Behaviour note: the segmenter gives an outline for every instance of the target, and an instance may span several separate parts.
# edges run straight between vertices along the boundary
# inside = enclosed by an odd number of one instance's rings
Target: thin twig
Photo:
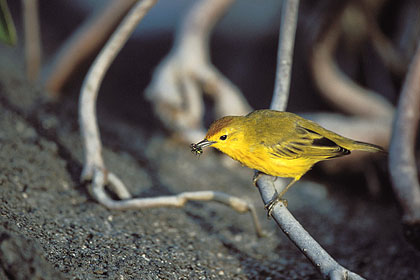
[[[292,215],[285,206],[282,201],[273,206],[272,216],[282,230],[287,236],[302,252],[313,264],[320,272],[325,279],[363,279],[362,277],[346,269],[337,263],[309,234]],[[289,55],[288,59],[282,55],[282,59],[278,59],[278,67],[282,68],[281,70],[277,69],[277,74],[282,73],[287,73],[277,77],[277,84],[287,86],[276,86],[273,98],[271,105],[271,109],[280,110],[284,111],[286,108],[289,90],[292,55],[291,51],[284,55]],[[271,176],[264,175],[257,181],[257,185],[264,203],[266,204],[278,195]],[[294,24],[296,23],[298,14],[298,7],[299,1],[295,0],[283,0],[283,9],[285,9],[282,15],[284,18],[281,22],[282,26],[289,24],[289,20]],[[282,27],[284,33],[279,36],[283,37],[279,41],[289,46],[285,49],[291,50],[293,49],[295,33],[295,28],[286,28]],[[284,49],[281,45],[278,49]],[[285,179],[280,182],[284,183]],[[290,63],[282,63],[286,61]]]
[[[289,93],[293,55],[295,36],[298,17],[299,0],[293,0],[291,1],[282,1],[282,9],[280,26],[277,59],[277,64],[276,77],[273,98],[270,108],[276,108],[276,110],[284,111],[286,109]]]
[[[92,179],[95,172],[98,171],[103,172],[105,169],[102,157],[99,131],[96,119],[96,112],[95,108],[99,87],[107,70],[122,47],[128,39],[134,29],[150,9],[158,0],[142,0],[135,5],[119,26],[93,63],[83,83],[79,103],[79,118],[81,134],[84,142],[85,154],[84,168],[81,176],[83,180],[87,180]]]
[[[70,77],[81,63],[85,60],[105,42],[109,35],[115,28],[122,18],[138,0],[120,0],[118,1],[110,0],[103,9],[96,12],[78,28],[70,38],[62,45],[60,49],[55,55],[50,64],[43,71],[44,86],[53,97],[58,97],[60,91]]]
[[[23,8],[23,19],[24,23],[25,45],[25,50],[26,70],[27,78],[31,81],[35,81],[37,78],[39,73],[41,62],[41,49],[40,28],[38,12],[38,0],[22,0]]]
[[[212,191],[206,191],[184,192],[171,196],[162,196],[146,198],[136,198],[118,201],[111,199],[105,191],[104,186],[107,179],[104,172],[97,172],[94,177],[92,184],[89,189],[90,194],[103,205],[110,209],[117,210],[140,209],[163,207],[183,207],[189,201],[213,201],[221,203],[230,207],[240,213],[250,212],[251,216],[257,236],[261,237],[265,236],[258,219],[256,211],[253,205],[242,199],[227,194],[222,192]],[[112,184],[111,178],[111,174],[108,174],[108,182]]]
[[[399,101],[394,123],[391,141],[389,159],[389,168],[393,184],[393,188],[402,207],[404,213],[403,218],[403,223],[420,226],[420,186],[418,178],[415,155],[415,147],[420,115],[420,85],[419,81],[420,73],[420,42],[419,40],[416,53],[413,59],[406,77]]]

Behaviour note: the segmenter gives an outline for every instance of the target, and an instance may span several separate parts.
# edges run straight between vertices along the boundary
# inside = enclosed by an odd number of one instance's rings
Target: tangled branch
[[[334,55],[341,32],[340,21],[330,24],[329,28],[319,42],[314,46],[311,64],[313,77],[320,91],[323,96],[341,110],[348,113],[368,118],[381,118],[392,119],[394,110],[393,106],[383,97],[371,90],[362,87],[349,78],[346,74],[342,72],[335,62]]]
[[[242,115],[250,112],[251,108],[236,86],[229,81],[219,70],[211,64],[209,54],[209,37],[212,29],[228,7],[232,4],[235,0],[202,0],[194,4],[179,28],[173,48],[168,55],[155,70],[152,81],[146,90],[146,96],[151,102],[157,116],[169,130],[176,133],[182,139],[188,142],[193,142],[204,137],[205,133],[202,123],[204,113],[203,92],[213,99],[216,116],[220,117],[231,114]]]
[[[100,53],[92,65],[86,77],[82,87],[79,105],[79,119],[81,132],[83,140],[85,156],[83,171],[81,176],[82,180],[91,180],[92,182],[89,186],[89,192],[99,203],[111,209],[121,210],[128,209],[140,209],[154,207],[182,207],[186,202],[191,200],[206,201],[216,201],[229,206],[240,213],[249,212],[251,213],[256,231],[259,236],[263,235],[254,207],[249,203],[243,200],[223,193],[211,191],[199,192],[187,192],[172,196],[167,196],[152,198],[141,198],[131,199],[131,195],[121,180],[114,174],[106,169],[102,156],[102,148],[96,116],[95,106],[100,84],[108,68],[137,25],[158,0],[142,0],[136,4],[124,19]],[[118,197],[123,200],[116,201],[109,197],[104,188],[107,183]]]

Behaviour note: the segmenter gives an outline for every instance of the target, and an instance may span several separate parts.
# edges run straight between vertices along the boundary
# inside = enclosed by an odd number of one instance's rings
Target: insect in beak
[[[197,154],[195,155],[199,155],[203,153],[203,148],[205,148],[212,145],[213,144],[217,142],[215,141],[209,141],[206,139],[203,140],[195,144],[191,144],[190,146],[191,148],[191,152]]]

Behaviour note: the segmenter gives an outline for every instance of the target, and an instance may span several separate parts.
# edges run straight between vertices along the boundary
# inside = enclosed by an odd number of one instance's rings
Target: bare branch
[[[278,202],[272,209],[272,216],[282,230],[287,236],[302,252],[312,263],[318,269],[325,279],[364,279],[358,275],[349,271],[337,263],[309,234],[299,223],[288,210],[282,202]],[[278,42],[288,45],[285,47],[279,44],[279,56],[277,67],[282,69],[277,69],[277,79],[271,109],[280,110],[285,110],[289,93],[290,76],[292,63],[292,53],[296,28],[291,28],[281,27],[285,32],[279,36],[283,37]],[[274,198],[278,196],[271,176],[264,175],[257,181],[257,185],[263,200],[266,205]],[[284,0],[282,17],[285,18],[281,21],[281,25],[296,24],[298,13],[298,0]],[[280,182],[283,188],[285,187],[285,180],[281,178]],[[280,54],[283,49],[290,50],[284,54]]]
[[[120,21],[121,19],[137,1],[135,0],[121,0],[117,1],[109,0],[104,8],[95,13],[79,27],[77,31],[65,42],[57,53],[48,67],[44,71],[43,76],[45,88],[55,97],[59,97],[59,92],[80,64],[86,59],[102,45]]]
[[[204,107],[202,96],[202,91],[214,99],[216,116],[223,116],[229,114],[244,115],[252,110],[238,88],[227,79],[211,64],[209,54],[209,38],[211,30],[227,8],[232,4],[234,0],[202,0],[195,3],[178,30],[173,48],[166,58],[160,64],[154,73],[152,81],[146,90],[146,97],[152,102],[156,114],[168,129],[177,133],[180,138],[192,142],[204,137],[205,133],[202,123]]]
[[[420,41],[419,41],[416,53],[413,59],[406,77],[399,101],[396,116],[394,122],[390,148],[389,164],[394,190],[401,205],[404,212],[403,219],[404,223],[414,225],[420,226],[420,186],[416,166],[415,151],[416,137],[419,123],[420,113],[420,85],[419,81],[420,73]]]
[[[291,76],[291,70],[293,58],[294,43],[298,16],[299,0],[295,0],[291,1],[282,1],[282,10],[279,36],[276,77],[272,102],[270,108],[282,111],[286,109],[288,100]]]
[[[393,42],[395,42],[397,48],[401,53],[405,55],[406,59],[413,57],[416,51],[417,46],[417,42],[420,34],[420,18],[418,15],[418,11],[420,7],[420,2],[414,1],[409,1],[405,2],[401,2],[400,11],[395,19],[395,23],[394,26],[395,30],[393,38]]]
[[[341,71],[334,61],[334,52],[336,48],[341,31],[339,23],[337,22],[331,25],[329,29],[321,40],[314,47],[312,60],[311,62],[313,77],[321,93],[337,107],[346,112],[360,116],[392,119],[394,111],[393,107],[386,99],[375,92],[363,88],[357,84]]]
[[[363,278],[341,266],[319,245],[292,215],[281,201],[274,207],[272,215],[278,225],[286,235],[290,239],[321,273],[325,279],[363,279]],[[258,180],[257,184],[262,198],[265,204],[266,204],[279,194],[275,191],[273,180],[271,176],[265,175]]]
[[[25,41],[25,52],[26,68],[27,78],[31,81],[35,81],[38,76],[41,63],[41,49],[40,28],[38,12],[38,0],[22,0],[23,12],[24,29]]]
[[[256,233],[260,237],[265,235],[259,223],[255,208],[252,204],[242,199],[221,192],[213,191],[184,192],[171,196],[163,196],[147,198],[136,198],[118,201],[111,199],[104,190],[106,179],[103,172],[96,172],[94,176],[92,184],[89,189],[91,195],[104,206],[110,209],[117,210],[140,209],[163,207],[182,207],[189,201],[213,201],[221,203],[230,207],[240,213],[250,212]],[[110,173],[108,179],[111,184],[112,183]]]
[[[137,3],[124,19],[119,26],[93,63],[83,83],[79,103],[79,122],[85,149],[85,162],[82,174],[82,180],[91,179],[95,171],[104,171],[104,165],[101,153],[101,146],[99,134],[99,130],[97,125],[95,105],[99,87],[107,70],[116,56],[123,46],[134,29],[151,7],[155,4],[157,0],[143,0]]]
[[[119,178],[118,176],[111,172],[107,173],[105,173],[105,176],[106,174],[109,185],[107,186],[121,199],[129,199],[132,197],[130,193],[127,189],[124,184]]]

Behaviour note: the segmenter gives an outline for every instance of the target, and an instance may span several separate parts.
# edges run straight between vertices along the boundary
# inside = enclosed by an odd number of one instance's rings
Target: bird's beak
[[[215,141],[209,141],[206,139],[203,140],[195,144],[191,144],[190,146],[193,153],[199,154],[203,153],[203,148],[205,148],[212,145],[213,144],[217,142]]]
[[[196,144],[194,144],[196,147],[201,149],[212,145],[213,144],[217,142],[215,141],[210,141],[206,139],[205,139],[201,141]]]

